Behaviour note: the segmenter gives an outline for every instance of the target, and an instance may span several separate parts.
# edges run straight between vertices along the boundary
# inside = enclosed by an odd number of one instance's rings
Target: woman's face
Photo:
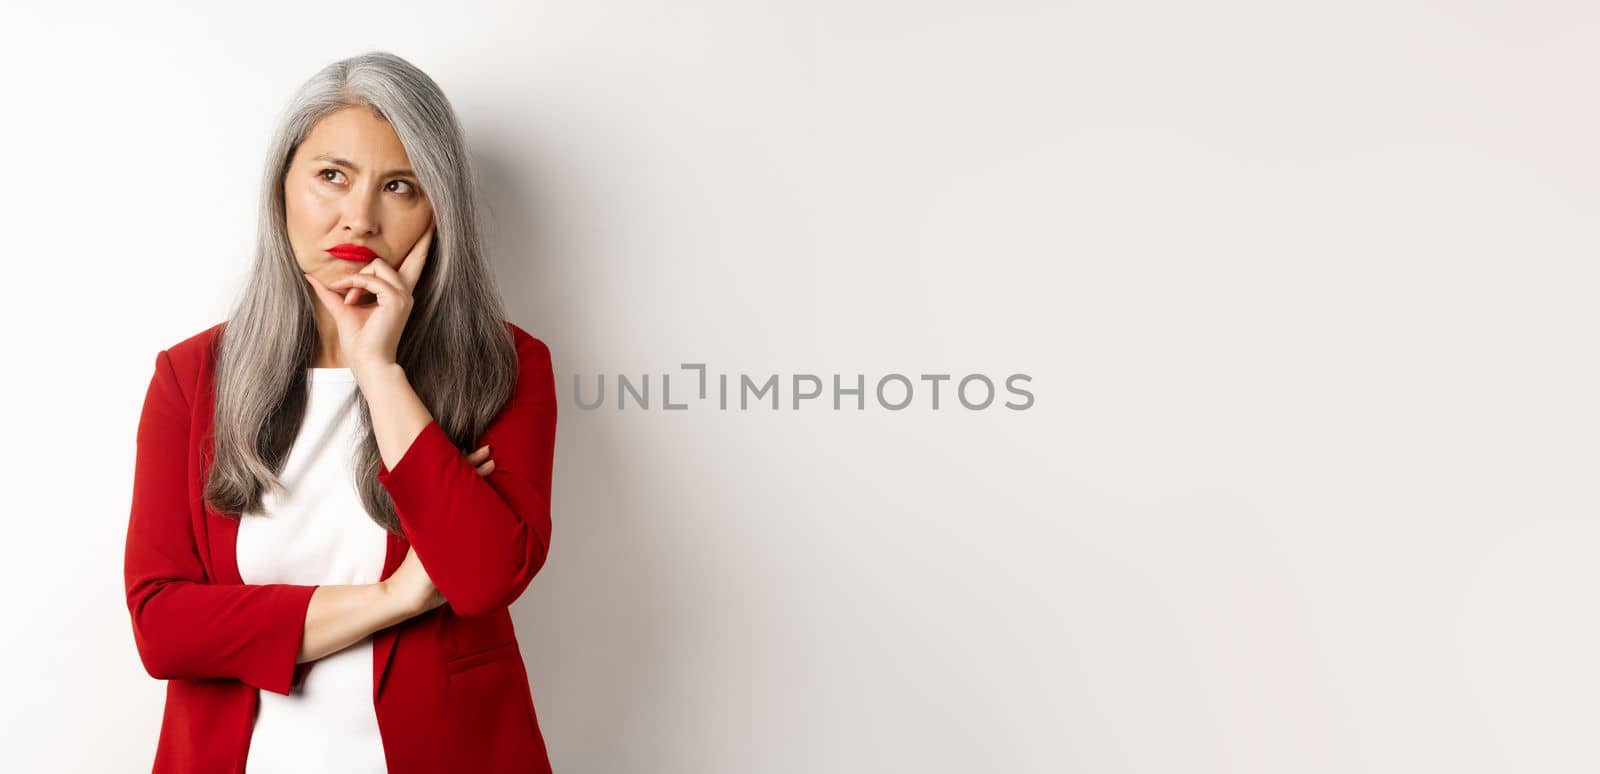
[[[349,107],[320,118],[296,150],[284,182],[287,233],[301,269],[326,284],[361,270],[368,262],[339,258],[327,251],[337,245],[352,244],[368,248],[396,269],[432,222],[432,207],[420,188],[402,144],[387,122],[365,107]],[[363,299],[372,298],[369,292],[362,291]]]

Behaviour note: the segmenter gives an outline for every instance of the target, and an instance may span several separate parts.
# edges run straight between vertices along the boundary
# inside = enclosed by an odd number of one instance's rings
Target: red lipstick
[[[365,262],[378,258],[378,254],[366,247],[349,243],[343,243],[327,249],[328,253],[339,259]]]

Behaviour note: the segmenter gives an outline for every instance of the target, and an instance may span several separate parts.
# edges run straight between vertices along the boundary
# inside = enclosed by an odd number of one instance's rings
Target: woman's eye
[[[330,168],[320,170],[317,174],[319,178],[325,182],[332,183],[336,183],[340,182],[338,179],[330,178],[329,175],[344,175],[341,170]],[[411,194],[415,192],[415,188],[410,181],[396,179],[390,182],[391,186],[397,185],[405,187],[401,189],[391,189],[398,193]]]

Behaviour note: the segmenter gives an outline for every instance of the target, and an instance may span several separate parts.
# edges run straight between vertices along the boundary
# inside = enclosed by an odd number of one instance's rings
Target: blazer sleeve
[[[391,469],[380,461],[379,480],[389,493],[404,533],[432,581],[458,615],[471,617],[507,607],[519,597],[547,559],[551,530],[550,496],[557,411],[553,370],[549,348],[538,339],[527,335],[518,345],[519,373],[514,394],[474,447],[489,444],[496,468],[484,478],[434,419],[429,421]]]
[[[304,675],[296,663],[303,637],[306,614],[315,585],[258,585],[216,584],[207,577],[197,545],[188,498],[188,474],[190,413],[167,351],[158,353],[139,422],[132,504],[125,550],[125,587],[135,640],[142,662],[152,676],[159,679],[234,678],[261,689],[287,695],[296,679]]]

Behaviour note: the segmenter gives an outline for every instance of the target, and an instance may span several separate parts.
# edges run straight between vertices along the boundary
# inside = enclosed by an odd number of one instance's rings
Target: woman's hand
[[[332,316],[338,329],[339,345],[346,363],[357,376],[396,362],[398,344],[413,305],[413,293],[424,267],[436,226],[431,224],[396,269],[380,258],[371,260],[358,272],[325,285],[308,273],[304,274],[320,301]],[[359,303],[365,290],[375,297],[375,303]]]
[[[422,614],[443,604],[447,601],[437,589],[426,572],[412,547],[408,551],[402,562],[391,575],[379,583],[385,592],[393,597],[400,608],[413,615]]]
[[[431,610],[445,603],[445,599],[436,588],[417,557],[414,548],[410,548],[400,566],[386,579],[379,584],[396,599],[403,609],[415,615]],[[491,448],[487,444],[466,457],[481,477],[487,477],[494,469],[494,461],[490,456]]]
[[[494,460],[489,456],[491,449],[489,445],[485,445],[467,456],[468,461],[473,464],[481,477],[487,477],[494,469]]]

